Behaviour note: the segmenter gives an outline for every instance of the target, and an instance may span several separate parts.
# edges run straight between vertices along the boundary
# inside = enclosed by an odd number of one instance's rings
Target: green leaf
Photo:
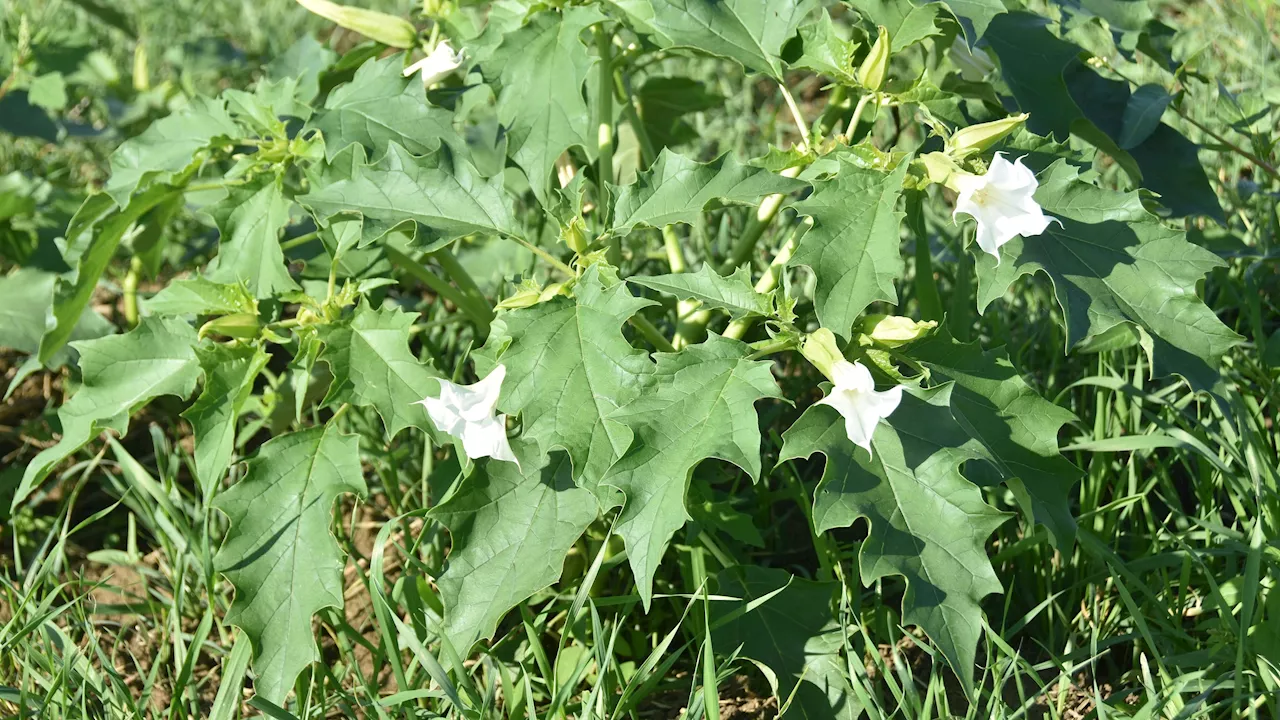
[[[772,300],[770,296],[755,291],[750,274],[745,268],[738,268],[730,277],[721,276],[712,269],[709,263],[704,263],[698,272],[648,276],[635,276],[627,279],[631,283],[669,294],[685,300],[696,300],[707,306],[727,310],[733,320],[748,316],[768,316],[772,310]]]
[[[651,0],[652,15],[647,25],[656,33],[660,46],[689,48],[737,61],[749,71],[765,73],[781,81],[783,69],[780,57],[782,48],[794,35],[805,18],[819,3],[815,0]]]
[[[573,146],[594,147],[596,138],[592,132],[591,115],[583,96],[583,84],[593,61],[579,37],[583,30],[606,18],[594,7],[570,7],[561,12],[545,11],[537,13],[522,27],[506,34],[484,69],[485,77],[500,88],[497,103],[498,119],[507,129],[509,155],[525,173],[532,188],[540,200],[546,201],[550,175],[556,161],[564,151]]]
[[[188,108],[156,121],[141,134],[122,143],[110,157],[111,175],[104,191],[122,208],[130,204],[129,199],[137,188],[147,182],[167,182],[174,174],[194,165],[198,160],[194,155],[219,139],[232,139],[240,137],[242,132],[226,110],[223,101],[197,97]]]
[[[28,354],[37,354],[41,338],[45,331],[45,320],[58,275],[33,268],[21,268],[8,276],[0,276],[0,297],[5,299],[0,305],[0,348],[7,348]],[[114,331],[115,327],[91,308],[85,307],[71,331],[70,340],[86,340],[101,337]],[[71,355],[70,349],[65,347],[50,358],[49,367],[63,365]]]
[[[798,213],[814,218],[814,225],[800,240],[791,264],[810,266],[816,277],[815,298],[816,312],[821,325],[846,338],[850,336],[853,324],[866,307],[878,300],[897,303],[895,283],[905,269],[900,252],[900,227],[904,213],[896,210],[907,165],[904,161],[891,173],[862,168],[842,157],[836,178],[816,183],[814,194],[794,206]]]
[[[193,347],[197,342],[195,330],[181,320],[144,318],[136,329],[126,334],[75,343],[83,382],[82,387],[57,411],[63,434],[57,444],[42,451],[28,465],[13,500],[15,508],[56,466],[103,431],[109,429],[123,435],[128,427],[130,416],[155,397],[163,395],[186,397],[194,390],[200,371]]]
[[[288,224],[291,203],[284,195],[281,183],[277,178],[267,177],[248,185],[230,188],[225,198],[207,210],[220,230],[219,251],[207,270],[208,279],[222,283],[244,283],[255,298],[263,299],[300,289],[289,273],[279,241],[280,234]]]
[[[319,358],[329,365],[333,378],[325,404],[348,402],[359,407],[374,407],[382,419],[388,436],[394,438],[404,427],[415,427],[431,433],[436,432],[424,409],[415,402],[438,393],[437,375],[409,351],[412,326],[419,316],[390,306],[376,311],[364,302],[347,323],[322,327],[320,336],[325,346]]]
[[[225,621],[241,628],[254,644],[255,692],[276,704],[283,703],[299,672],[312,662],[321,660],[312,631],[312,616],[323,608],[342,608],[344,555],[330,532],[333,502],[344,493],[362,495],[367,491],[361,472],[357,436],[343,434],[332,424],[280,436],[266,442],[249,463],[246,477],[214,500],[214,506],[227,515],[231,525],[214,565],[236,588],[235,598]]]
[[[1197,147],[1170,126],[1157,123],[1145,139],[1128,148],[1122,148],[1126,112],[1132,100],[1128,82],[1103,78],[1080,59],[1085,50],[1050,33],[1048,20],[1032,13],[1016,12],[997,17],[987,40],[1000,60],[1002,73],[1020,109],[1030,114],[1026,127],[1038,135],[1052,135],[1061,142],[1072,133],[1110,155],[1136,182],[1160,195],[1160,200],[1176,218],[1200,213],[1223,222],[1223,212],[1198,160]]]
[[[846,86],[855,86],[859,85],[853,65],[854,55],[860,43],[845,38],[839,32],[825,8],[816,20],[799,27],[798,31],[802,42],[803,50],[802,55],[789,65],[794,68],[807,69],[827,76]]]
[[[230,88],[221,95],[227,102],[228,108],[233,117],[249,126],[261,136],[287,137],[287,128],[282,118],[293,117],[306,122],[313,113],[312,108],[298,98],[297,80],[292,77],[278,80],[260,80],[256,84],[252,93]]]
[[[729,154],[707,163],[699,163],[665,148],[649,169],[639,173],[635,183],[615,189],[616,197],[613,214],[613,232],[627,232],[638,226],[659,228],[676,223],[693,224],[708,206],[724,204],[752,204],[767,195],[791,192],[807,186],[805,182],[776,175],[766,170],[741,164]]]
[[[960,21],[969,46],[973,46],[986,35],[989,26],[998,15],[1005,14],[1007,10],[1002,0],[943,0]]]
[[[322,72],[329,68],[337,58],[337,54],[317,41],[309,32],[300,36],[285,52],[274,59],[266,66],[267,77],[276,80],[296,80],[295,97],[300,103],[310,103],[319,92],[319,79]]]
[[[741,603],[716,602],[713,606],[712,625],[727,621],[713,630],[713,645],[724,654],[741,647],[741,655],[760,666],[779,704],[786,703],[796,691],[787,717],[854,719],[861,715],[862,709],[849,686],[847,668],[839,652],[844,641],[840,624],[831,610],[832,599],[838,594],[838,584],[816,582],[796,577],[783,570],[751,566],[725,568],[716,578],[718,594],[741,599]],[[747,611],[732,620],[728,616],[743,611]]]
[[[941,3],[931,2],[916,6],[905,0],[852,0],[851,5],[874,24],[886,27],[891,37],[891,49],[895,52],[928,38],[942,34],[935,21],[943,13]]]
[[[243,285],[216,283],[202,276],[173,280],[151,298],[141,301],[142,308],[152,314],[168,316],[193,315],[220,315],[244,313],[257,314],[257,302]]]
[[[723,105],[724,97],[708,90],[704,84],[690,78],[654,76],[648,77],[635,93],[639,113],[648,135],[656,150],[689,142],[697,137],[697,131],[682,118],[689,114],[717,108]]]
[[[1034,521],[1044,526],[1057,547],[1064,553],[1069,552],[1075,536],[1076,524],[1071,512],[1071,491],[1082,472],[1060,454],[1057,439],[1061,426],[1076,419],[1071,412],[1044,399],[1018,373],[1002,349],[984,352],[978,343],[963,344],[953,340],[945,325],[935,334],[910,348],[910,357],[926,366],[935,382],[955,382],[951,400],[952,413],[958,423],[987,450],[984,459],[1011,488]]]
[[[372,157],[379,157],[395,144],[416,155],[423,155],[436,151],[444,143],[459,143],[460,139],[453,127],[453,114],[448,110],[430,105],[419,79],[402,77],[404,54],[396,54],[382,59],[369,61],[359,67],[352,81],[330,92],[323,110],[318,110],[308,125],[324,135],[326,156],[330,159],[352,144],[358,144],[368,149]]]
[[[985,551],[985,540],[1007,517],[984,503],[979,489],[959,474],[958,467],[963,461],[981,457],[981,448],[952,417],[950,406],[951,385],[927,390],[908,390],[897,410],[874,430],[871,457],[848,441],[842,417],[828,405],[812,405],[783,436],[785,442],[778,462],[823,453],[827,463],[815,495],[814,522],[819,532],[851,525],[864,516],[871,526],[860,550],[861,581],[868,586],[878,579],[895,573],[906,578],[907,588],[903,598],[903,622],[921,626],[941,650],[968,690],[972,688],[972,672],[982,625],[981,599],[1002,589]]]
[[[71,337],[83,316],[99,280],[118,247],[126,231],[149,210],[173,196],[175,191],[163,186],[157,186],[149,189],[132,200],[126,208],[115,212],[110,198],[104,194],[90,195],[72,219],[66,233],[67,250],[63,257],[74,270],[59,277],[55,284],[50,318],[40,342],[38,357],[40,363],[47,365]]]
[[[632,347],[621,331],[622,324],[651,301],[633,297],[612,271],[595,264],[587,269],[574,287],[575,298],[559,296],[533,306],[500,314],[493,324],[486,345],[477,357],[478,371],[486,374],[499,362],[508,369],[499,410],[522,417],[524,438],[538,441],[544,453],[558,447],[565,450],[573,462],[575,475],[586,487],[595,488],[602,473],[628,448],[632,436],[625,426],[605,421],[615,410],[639,397],[648,384],[654,366],[645,353]]]
[[[195,438],[194,452],[197,478],[205,497],[211,497],[214,490],[223,479],[231,463],[235,437],[236,419],[252,392],[254,381],[269,359],[269,355],[262,349],[246,344],[228,345],[213,344],[197,347],[196,353],[205,376],[204,387],[196,402],[181,415],[192,425]]]
[[[428,249],[437,249],[455,238],[474,233],[517,235],[519,230],[500,176],[486,180],[465,160],[455,156],[446,148],[426,157],[416,157],[394,143],[383,158],[374,165],[356,170],[355,177],[319,187],[297,201],[312,209],[326,225],[336,214],[356,213],[364,218],[362,245],[367,245],[401,226],[416,227],[414,233]]]
[[[67,103],[66,83],[61,72],[50,72],[32,79],[28,87],[29,99],[32,104],[42,107],[51,112],[57,113],[63,110]]]
[[[621,491],[627,498],[615,528],[626,544],[628,558],[646,609],[651,601],[653,577],[671,536],[686,522],[686,493],[693,470],[703,460],[715,457],[735,464],[755,479],[760,474],[760,434],[754,402],[765,397],[781,397],[768,362],[746,360],[751,348],[740,342],[712,335],[706,342],[686,348],[678,353],[658,354],[653,388],[611,415],[608,420],[626,425],[635,435],[631,446],[601,481]]]
[[[517,444],[514,449],[521,464],[491,460],[478,464],[476,472],[464,480],[455,491],[429,514],[448,528],[453,546],[438,583],[445,606],[444,634],[463,657],[477,640],[491,637],[505,612],[559,580],[566,554],[586,528],[597,518],[599,510],[590,491],[575,486],[571,476],[571,463],[565,453],[544,454],[531,444]]]
[[[1169,229],[1144,210],[1137,192],[1122,193],[1093,186],[1080,180],[1077,169],[1060,159],[1043,173],[1036,199],[1046,212],[1062,222],[1051,224],[1043,235],[1028,239],[1016,238],[1001,248],[1002,264],[985,254],[977,262],[979,311],[1004,294],[1017,278],[1040,271],[1051,277],[1057,299],[1063,311],[1069,347],[1125,321],[1142,325],[1153,336],[1155,372],[1180,374],[1197,390],[1210,390],[1218,380],[1217,368],[1224,353],[1239,342],[1241,338],[1224,325],[1196,294],[1196,286],[1206,273],[1226,264],[1210,252],[1186,241],[1185,233]]]
[[[1148,84],[1138,88],[1130,97],[1124,112],[1121,132],[1118,141],[1121,148],[1131,149],[1148,139],[1159,125],[1162,115],[1173,98],[1160,85]]]

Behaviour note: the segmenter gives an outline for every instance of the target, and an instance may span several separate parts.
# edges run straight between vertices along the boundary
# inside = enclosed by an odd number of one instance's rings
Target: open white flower
[[[424,87],[428,87],[438,82],[459,68],[463,64],[465,57],[465,51],[455,52],[447,41],[442,40],[429,55],[404,69],[403,76],[409,77],[420,71]]]
[[[1060,221],[1045,215],[1041,207],[1033,198],[1038,182],[1033,172],[1018,160],[1010,164],[1000,153],[996,153],[986,174],[980,176],[959,172],[951,178],[950,185],[959,192],[953,217],[960,213],[968,214],[978,222],[976,240],[980,248],[1000,261],[999,248],[1017,236],[1028,237],[1042,234],[1051,222]]]
[[[846,432],[851,442],[871,452],[871,438],[878,423],[893,413],[901,401],[903,387],[897,386],[883,392],[876,392],[875,383],[870,371],[860,363],[841,359],[832,364],[829,374],[835,384],[829,394],[819,402],[835,409],[844,417]]]
[[[494,415],[506,371],[504,365],[498,365],[486,378],[472,385],[464,386],[440,379],[440,393],[438,398],[427,397],[417,403],[424,406],[431,420],[438,429],[460,440],[465,454],[473,460],[483,457],[490,457],[519,464],[511,448],[506,434],[505,415]]]

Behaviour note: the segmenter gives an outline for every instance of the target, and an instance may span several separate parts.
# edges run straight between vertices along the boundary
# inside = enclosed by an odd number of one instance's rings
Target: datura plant
[[[369,40],[339,55],[308,38],[250,90],[197,99],[118,147],[104,189],[86,200],[57,243],[67,268],[53,281],[45,327],[23,373],[74,361],[80,382],[58,412],[62,434],[24,468],[12,505],[50,489],[73,454],[166,395],[181,399],[195,440],[192,473],[209,512],[216,567],[235,592],[224,618],[250,639],[255,693],[283,704],[300,672],[321,659],[312,615],[343,605],[344,550],[333,537],[334,506],[366,495],[368,427],[395,456],[424,455],[423,477],[452,468],[405,530],[451,537],[447,560],[394,587],[373,585],[377,613],[396,620],[401,640],[463,660],[512,621],[508,613],[561,580],[566,555],[589,561],[581,593],[597,593],[608,578],[630,578],[639,613],[680,592],[779,606],[759,619],[726,610],[711,624],[714,647],[763,666],[777,696],[815,716],[854,717],[860,705],[840,667],[854,662],[835,616],[847,588],[880,587],[968,689],[979,672],[984,611],[1005,588],[990,559],[989,535],[1013,521],[1069,552],[1077,532],[1068,497],[1080,471],[1059,454],[1058,431],[1074,417],[1041,394],[979,331],[978,314],[1010,300],[1014,286],[1049,279],[1065,351],[1120,333],[1145,351],[1152,377],[1187,383],[1215,403],[1221,356],[1239,340],[1200,299],[1196,286],[1223,261],[1186,237],[1188,219],[1223,217],[1191,143],[1064,31],[1062,9],[1040,16],[1010,1],[619,0],[436,2],[408,19],[313,0],[305,7]],[[806,577],[756,566],[740,541],[744,503],[797,500],[815,543],[844,550]],[[776,119],[738,139],[705,137],[725,98],[677,70],[688,57],[752,78],[753,101],[773,106]],[[217,228],[198,269],[147,290],[146,240],[188,211]],[[110,260],[124,248],[135,254],[124,286],[128,332],[84,340],[77,329]],[[691,545],[711,548],[722,569],[690,587],[669,562]],[[1155,31],[1136,28],[1123,45],[1172,63]],[[787,480],[806,463],[823,470],[816,486]],[[767,631],[744,624],[803,618]]]

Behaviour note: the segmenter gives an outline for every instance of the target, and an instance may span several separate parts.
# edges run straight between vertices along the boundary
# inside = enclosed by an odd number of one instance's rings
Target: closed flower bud
[[[845,361],[843,354],[838,345],[837,340],[833,333],[825,328],[821,328],[805,337],[801,345],[801,351],[805,358],[828,379],[834,380],[832,369],[836,363]]]
[[[1014,131],[1026,121],[1028,115],[1024,113],[994,121],[966,127],[954,133],[947,142],[947,154],[956,159],[960,159],[983,152]]]
[[[864,334],[877,344],[889,348],[895,348],[910,343],[923,337],[933,330],[938,324],[934,321],[927,321],[919,322],[905,317],[876,314],[867,316],[863,319],[862,328]]]
[[[209,335],[216,335],[239,339],[251,339],[259,336],[260,328],[257,315],[253,313],[235,313],[211,320],[203,325],[198,332],[198,337],[203,338]]]
[[[418,33],[412,24],[402,18],[384,13],[361,8],[345,6],[326,0],[297,0],[298,3],[311,12],[327,19],[342,27],[359,33],[376,41],[392,47],[403,48],[413,47],[416,42]]]
[[[887,28],[880,26],[878,30],[877,38],[870,51],[859,68],[857,75],[858,80],[866,89],[876,92],[880,91],[886,77],[890,53],[890,38]]]
[[[581,217],[574,217],[567,226],[562,229],[560,236],[561,240],[571,249],[576,253],[580,255],[584,254],[588,249],[590,244],[585,223]]]

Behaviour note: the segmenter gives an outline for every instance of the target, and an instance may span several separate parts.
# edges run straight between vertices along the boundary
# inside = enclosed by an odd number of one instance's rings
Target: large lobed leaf
[[[326,156],[331,160],[343,150],[353,144],[364,146],[374,158],[379,157],[395,144],[414,154],[423,155],[436,151],[444,143],[459,144],[459,137],[453,127],[453,114],[449,111],[429,104],[418,77],[404,78],[401,72],[404,65],[404,55],[397,54],[385,58],[364,63],[356,72],[352,81],[334,90],[328,97],[322,110],[317,111],[309,126],[321,132],[324,138]]]
[[[661,45],[690,48],[737,61],[749,71],[765,73],[781,80],[783,71],[780,55],[782,48],[795,34],[797,29],[811,11],[819,5],[818,0],[650,0],[649,7],[632,2],[631,15],[643,14],[644,29],[651,30]]]
[[[635,436],[631,446],[601,481],[625,494],[625,504],[615,528],[626,544],[628,558],[646,608],[651,600],[654,575],[671,537],[687,521],[686,494],[693,469],[704,459],[716,458],[732,462],[755,479],[761,471],[760,448],[761,438],[754,403],[761,398],[781,396],[768,362],[747,360],[751,348],[741,342],[712,335],[705,342],[674,353],[658,354],[652,389],[611,415],[609,420],[626,425]]]
[[[1076,525],[1070,506],[1070,492],[1082,473],[1059,453],[1057,437],[1061,427],[1075,419],[1071,412],[1044,399],[1018,373],[1002,349],[983,351],[978,343],[963,344],[953,340],[945,326],[935,335],[910,347],[910,357],[929,369],[931,379],[938,382],[954,382],[951,398],[952,415],[971,437],[978,441],[987,451],[983,458],[1011,488],[1022,503],[1030,508],[1029,516],[1046,528],[1056,545],[1066,553],[1075,539]]]
[[[236,420],[252,392],[255,379],[267,363],[269,356],[265,350],[247,344],[229,345],[213,344],[196,348],[197,356],[205,376],[204,387],[195,403],[181,415],[191,423],[195,439],[194,453],[197,479],[206,497],[210,497],[230,466],[234,447]]]
[[[297,200],[313,210],[323,223],[330,223],[335,216],[356,213],[364,218],[361,245],[367,245],[401,226],[412,228],[419,242],[436,249],[454,238],[473,233],[515,235],[518,229],[500,176],[490,179],[483,178],[470,163],[444,148],[431,155],[419,157],[392,143],[385,156],[373,165],[343,167],[341,175],[348,175],[317,187]]]
[[[633,297],[613,273],[595,265],[587,269],[576,285],[574,299],[560,296],[531,307],[504,313],[494,322],[489,339],[477,359],[479,371],[486,373],[499,362],[508,369],[499,408],[506,413],[522,415],[525,437],[539,442],[544,453],[562,447],[573,462],[575,476],[594,489],[602,473],[626,450],[632,438],[626,426],[605,420],[620,407],[636,399],[649,383],[654,367],[644,352],[631,347],[620,328],[635,312],[653,303]]]
[[[1185,233],[1169,229],[1143,209],[1138,193],[1119,193],[1081,181],[1077,169],[1061,160],[1043,172],[1036,198],[1046,212],[1062,221],[1050,224],[1043,235],[1029,239],[1017,238],[1001,248],[1002,260],[999,265],[987,254],[978,259],[979,311],[1004,294],[1017,278],[1040,271],[1049,276],[1065,317],[1068,346],[1125,322],[1137,323],[1148,331],[1154,340],[1154,368],[1159,374],[1178,373],[1198,390],[1210,390],[1218,380],[1217,368],[1224,353],[1241,339],[1224,325],[1196,294],[1196,285],[1207,272],[1226,264],[1214,254],[1186,240]]]
[[[411,329],[418,316],[392,307],[377,310],[363,303],[346,323],[325,326],[320,333],[324,348],[318,358],[329,365],[333,378],[325,403],[347,402],[358,406],[375,408],[382,419],[388,436],[393,437],[406,427],[416,427],[428,432],[436,432],[422,406],[413,403],[438,393],[437,375],[409,352]]]
[[[835,178],[816,183],[814,195],[794,205],[796,211],[814,219],[814,226],[802,236],[791,264],[809,266],[815,274],[815,306],[820,325],[848,338],[854,323],[871,302],[880,301],[897,302],[895,282],[904,271],[900,248],[900,227],[904,214],[896,209],[907,165],[904,161],[891,173],[861,167],[842,157]]]
[[[628,278],[628,282],[672,295],[683,300],[694,300],[706,306],[726,310],[733,320],[748,316],[768,316],[772,310],[772,299],[770,295],[758,292],[754,289],[750,273],[744,268],[739,268],[730,276],[722,276],[715,272],[707,262],[695,273],[677,273],[654,276],[636,276]]]
[[[864,516],[870,523],[868,538],[862,543],[860,569],[864,586],[890,574],[902,575],[908,583],[903,599],[903,621],[923,627],[969,689],[982,622],[981,599],[1002,589],[986,553],[985,539],[1007,518],[984,502],[979,489],[959,474],[959,464],[984,456],[981,447],[951,416],[951,386],[905,392],[899,408],[874,430],[871,457],[848,440],[842,416],[827,405],[812,405],[785,434],[779,462],[823,453],[827,464],[815,494],[813,514],[817,531],[850,526]]]
[[[593,61],[579,37],[585,29],[606,18],[595,7],[571,7],[559,12],[549,10],[536,13],[524,26],[505,35],[484,69],[485,77],[500,86],[497,107],[500,122],[507,128],[508,153],[527,176],[531,187],[540,199],[546,200],[552,168],[564,150],[573,146],[594,147],[590,112],[583,96],[583,84]]]
[[[122,208],[128,205],[130,197],[138,187],[150,181],[162,182],[196,162],[195,154],[217,140],[237,138],[243,133],[227,111],[223,101],[196,97],[188,108],[156,121],[141,134],[122,143],[110,157],[111,175],[104,191]]]
[[[665,148],[649,169],[638,174],[636,182],[618,189],[613,211],[613,232],[626,232],[638,226],[659,228],[676,223],[693,224],[704,209],[713,204],[749,204],[774,193],[787,193],[806,187],[808,183],[778,175],[763,169],[743,165],[728,154],[708,163],[699,163]]]
[[[11,506],[16,507],[49,473],[54,467],[104,430],[110,429],[122,434],[127,430],[130,416],[152,399],[161,395],[189,396],[194,389],[200,374],[200,367],[193,346],[197,343],[196,331],[183,321],[172,319],[144,318],[137,328],[126,334],[73,343],[80,356],[79,361],[83,385],[57,412],[63,433],[57,444],[40,452],[28,465]]]
[[[89,195],[69,223],[65,236],[66,246],[62,257],[73,269],[59,276],[55,282],[52,302],[37,356],[39,364],[48,364],[68,343],[88,306],[99,281],[128,230],[151,209],[173,198],[177,191],[164,186],[153,186],[130,200],[125,208],[117,209],[107,194]]]
[[[429,514],[450,529],[452,549],[438,583],[446,607],[444,633],[456,651],[465,656],[477,640],[491,637],[498,623],[508,610],[559,579],[567,552],[598,514],[598,506],[591,492],[574,484],[569,456],[559,452],[547,456],[531,443],[514,445],[520,464],[490,460],[479,463],[475,472]]]
[[[231,526],[214,563],[237,590],[226,621],[243,629],[254,645],[255,692],[275,704],[282,704],[299,672],[311,663],[321,659],[312,630],[312,616],[322,608],[343,606],[343,554],[329,530],[334,501],[344,493],[362,495],[367,491],[361,472],[357,436],[341,434],[334,423],[273,438],[262,446],[250,463],[246,477],[216,499],[214,505],[228,516]]]
[[[1125,133],[1125,116],[1132,98],[1128,83],[1103,78],[1079,58],[1085,50],[1052,34],[1048,20],[1032,13],[1014,12],[993,19],[987,39],[1001,62],[1001,71],[1020,109],[1030,114],[1026,127],[1039,135],[1053,134],[1059,141],[1073,133],[1112,156],[1139,184],[1159,194],[1161,202],[1177,217],[1201,214],[1223,221],[1223,212],[1198,160],[1197,147],[1171,127],[1157,122],[1142,140],[1122,150],[1121,144],[1134,139]]]
[[[225,198],[207,210],[219,229],[219,251],[206,272],[211,281],[229,284],[244,283],[254,298],[263,299],[299,289],[289,273],[279,241],[280,234],[288,224],[291,201],[285,197],[280,178],[264,177],[248,185],[231,188]]]

